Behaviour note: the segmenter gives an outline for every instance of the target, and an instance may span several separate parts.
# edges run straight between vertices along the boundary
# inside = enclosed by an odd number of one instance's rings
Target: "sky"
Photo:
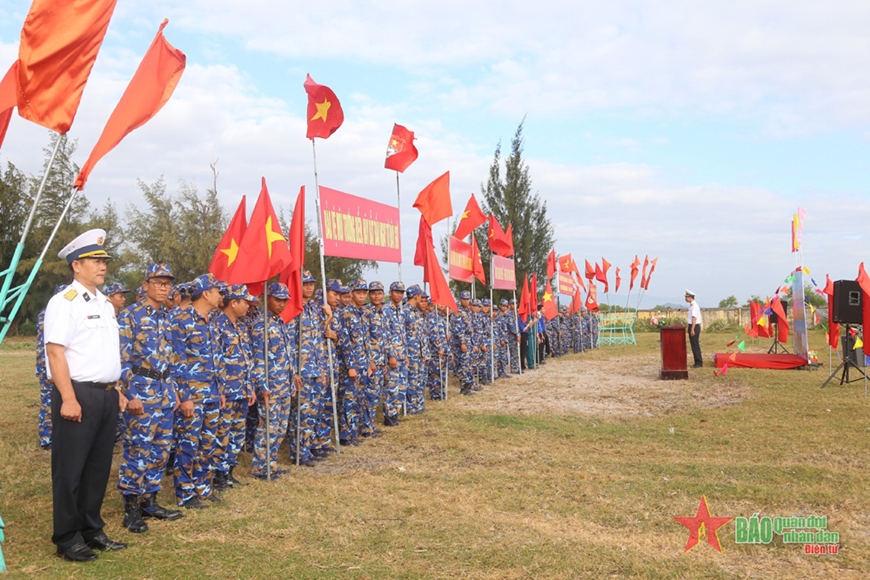
[[[75,162],[83,163],[164,17],[170,20],[164,36],[187,55],[187,68],[172,98],[154,119],[130,135],[93,170],[84,193],[96,207],[111,199],[120,211],[141,202],[137,179],[150,183],[164,175],[171,192],[184,180],[205,190],[212,182],[209,164],[217,162],[219,199],[231,214],[244,194],[250,210],[265,176],[275,205],[291,210],[300,185],[306,185],[308,220],[315,223],[312,144],[305,136],[305,73],[338,94],[346,122],[330,139],[316,141],[319,184],[395,206],[395,173],[382,168],[386,147],[394,121],[415,131],[420,158],[400,176],[404,282],[422,282],[422,269],[412,265],[419,213],[410,206],[419,190],[449,169],[454,212],[460,214],[471,192],[479,193],[498,142],[506,153],[518,124],[524,118],[525,154],[534,188],[546,202],[555,231],[556,252],[595,262],[605,258],[626,275],[634,255],[659,259],[642,307],[681,301],[685,288],[692,289],[702,307],[715,307],[722,298],[771,295],[797,265],[806,266],[815,280],[855,278],[859,264],[870,256],[870,3],[789,1],[670,2],[494,1],[288,3],[280,0],[119,2],[69,136],[79,142]],[[40,170],[48,130],[14,116],[0,158],[31,174]],[[28,2],[0,0],[0,63],[13,63]],[[790,221],[799,206],[807,211],[802,254],[791,254]],[[383,263],[369,278],[389,282],[397,277],[396,264]],[[637,303],[637,289],[628,297],[625,283],[612,304]],[[433,226],[436,238],[447,234],[446,221]]]

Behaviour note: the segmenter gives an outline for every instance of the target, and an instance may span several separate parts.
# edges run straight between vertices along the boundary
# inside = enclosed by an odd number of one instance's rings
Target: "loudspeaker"
[[[842,354],[843,360],[847,360],[852,363],[855,367],[864,367],[864,351],[862,347],[855,348],[854,346],[857,340],[855,336],[854,338],[847,330],[842,337],[841,342]]]
[[[834,282],[833,305],[833,311],[831,314],[831,319],[834,323],[859,325],[862,324],[862,293],[860,285],[856,281],[850,280],[840,280]]]
[[[768,320],[770,324],[778,324],[778,316],[775,312],[771,312],[768,316]],[[783,311],[787,319],[788,313],[789,303],[781,300],[780,303],[783,309]]]

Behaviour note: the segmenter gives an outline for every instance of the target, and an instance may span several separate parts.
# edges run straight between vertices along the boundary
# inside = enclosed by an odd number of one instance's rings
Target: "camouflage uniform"
[[[385,424],[396,424],[398,414],[402,409],[406,393],[408,373],[406,357],[406,320],[402,305],[390,302],[382,307],[382,311],[386,332],[386,355],[387,364],[385,369],[384,404],[383,402]],[[404,285],[400,282],[394,282],[391,286],[391,291],[395,290],[404,292]],[[394,358],[398,366],[394,369],[389,366],[390,357]]]
[[[195,498],[208,499],[212,494],[212,458],[216,449],[216,435],[220,417],[220,400],[217,387],[217,374],[219,370],[219,360],[215,336],[207,317],[201,315],[191,304],[172,317],[169,326],[169,333],[174,354],[174,361],[170,368],[180,402],[193,401],[194,411],[192,417],[184,417],[180,408],[175,412],[176,449],[174,470],[176,499],[180,506]],[[194,291],[199,293],[219,286],[211,275],[202,275],[197,280],[201,283]]]
[[[152,516],[161,509],[153,499],[160,490],[162,478],[173,442],[173,412],[176,402],[176,390],[170,371],[173,355],[169,333],[169,312],[165,307],[153,308],[146,299],[123,310],[119,316],[121,368],[120,386],[128,400],[140,400],[143,405],[143,413],[136,415],[126,410],[123,414],[123,455],[120,462],[117,487],[126,502],[145,500],[149,505],[143,515]],[[165,264],[156,264],[146,269],[146,280],[155,276],[171,277],[171,273]],[[180,512],[173,511],[172,520],[181,516]],[[131,495],[136,499],[128,500]]]
[[[470,394],[474,385],[473,352],[473,345],[472,312],[467,308],[460,305],[457,316],[454,317],[454,322],[451,328],[451,333],[456,355],[456,373],[460,382],[461,394]],[[460,295],[461,299],[470,298],[470,293],[464,290]],[[461,345],[466,345],[466,352],[462,352]]]
[[[313,299],[306,304],[308,325],[303,325],[303,336],[311,345],[307,370],[303,368],[302,381],[310,385],[312,396],[312,405],[311,409],[316,425],[312,446],[320,455],[330,448],[335,417],[333,412],[338,410],[338,403],[333,404],[333,385],[335,385],[335,397],[338,397],[338,358],[334,342],[330,339],[325,338],[327,316],[323,310],[325,299],[322,295],[322,291],[318,289]],[[333,309],[333,317],[328,326],[337,336],[340,328],[337,318],[340,308],[337,304],[337,309]],[[332,287],[340,289],[340,280],[328,280],[327,285],[334,281]],[[332,350],[332,366],[330,366],[330,350]],[[319,374],[315,373],[315,369],[319,369]],[[303,365],[307,359],[303,358]]]
[[[427,382],[431,400],[443,400],[443,385],[446,374],[448,361],[447,326],[446,316],[439,313],[437,309],[425,316],[426,326],[426,334],[429,338],[431,355],[428,365],[428,373]],[[439,357],[439,349],[442,353]]]
[[[495,350],[497,378],[503,378],[508,377],[509,357],[508,349],[515,343],[515,337],[511,332],[511,325],[510,321],[511,315],[509,309],[504,312],[499,311],[494,320],[494,333],[495,339],[494,346]],[[503,300],[501,306],[507,306],[507,301]]]
[[[365,316],[368,329],[368,348],[371,359],[375,366],[375,370],[372,375],[364,377],[364,390],[365,394],[360,427],[362,436],[371,436],[376,433],[375,422],[377,407],[383,394],[386,362],[386,331],[383,307],[379,309],[370,303],[366,308]],[[369,286],[369,291],[376,290],[384,290],[381,282],[373,281]]]
[[[519,374],[520,370],[521,362],[520,358],[522,354],[519,349],[520,341],[519,343],[520,333],[518,317],[515,308],[515,301],[511,299],[509,308],[507,312],[507,333],[510,352],[509,356],[510,362],[510,372],[514,374]]]
[[[490,336],[489,317],[481,311],[477,312],[472,312],[472,342],[477,350],[473,353],[474,367],[474,371],[480,384],[488,384],[490,381],[491,370],[490,351],[491,347],[490,342]],[[476,299],[472,302],[473,307],[480,305],[480,301]]]
[[[281,317],[268,312],[254,324],[251,343],[252,357],[251,379],[261,403],[259,411],[260,418],[255,437],[252,464],[252,476],[260,478],[265,477],[270,470],[272,475],[278,475],[282,472],[277,465],[278,451],[291,425],[290,421],[292,401],[294,390],[293,379],[296,367],[295,351],[292,347],[291,327],[285,324]],[[269,295],[279,299],[285,299],[290,296],[285,284],[273,283],[269,289]],[[269,394],[267,405],[262,403],[262,396],[267,390]],[[269,432],[267,437],[266,425],[267,421],[266,413],[268,413]],[[266,343],[266,326],[268,322],[268,343]],[[270,453],[267,458],[267,448]],[[266,374],[268,364],[268,378]]]
[[[371,357],[369,350],[370,321],[366,307],[350,304],[340,310],[340,332],[338,336],[339,350],[343,367],[346,371],[341,375],[342,387],[340,425],[340,440],[354,440],[360,435],[362,411],[364,407],[365,392],[364,379],[368,374]],[[365,280],[357,280],[352,290],[369,290]],[[357,374],[356,378],[350,378],[346,372],[351,369],[355,370]]]
[[[428,365],[428,340],[426,334],[425,324],[422,314],[416,305],[404,304],[403,309],[406,330],[405,357],[407,372],[406,390],[405,394],[408,414],[417,414],[425,411],[425,399],[424,394]],[[422,294],[419,285],[412,285],[407,290],[407,295],[409,299]]]
[[[259,419],[258,409],[259,407],[259,401],[255,401],[254,404],[249,406],[247,411],[245,429],[244,449],[248,452],[253,452],[253,446]],[[263,319],[263,311],[261,308],[252,306],[244,317],[239,322],[245,331],[249,345],[250,346],[254,323]]]
[[[332,424],[331,387],[328,382],[328,365],[324,332],[325,315],[321,301],[312,299],[305,303],[302,313],[290,325],[291,345],[295,353],[301,353],[301,392],[293,406],[294,430],[290,438],[290,448],[291,458],[296,459],[296,441],[295,420],[297,412],[300,418],[299,457],[300,462],[310,462],[313,456],[322,456],[331,441]],[[296,404],[301,406],[297,411]]]

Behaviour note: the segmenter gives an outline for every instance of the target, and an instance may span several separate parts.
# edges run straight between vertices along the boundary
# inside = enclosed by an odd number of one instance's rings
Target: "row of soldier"
[[[105,294],[115,306],[120,337],[121,391],[129,401],[119,420],[118,435],[123,447],[117,484],[124,503],[124,526],[134,533],[147,531],[146,518],[173,520],[182,518],[182,511],[161,506],[157,501],[164,473],[173,473],[176,504],[187,509],[202,509],[222,500],[217,492],[242,484],[233,474],[242,450],[252,451],[252,476],[262,479],[278,479],[286,471],[278,465],[278,450],[288,438],[291,462],[310,467],[334,452],[333,426],[338,433],[339,445],[359,445],[364,439],[380,436],[374,420],[381,405],[384,426],[398,426],[400,415],[424,413],[427,390],[431,401],[446,399],[448,373],[458,376],[461,394],[470,395],[495,379],[506,378],[528,365],[519,348],[523,334],[541,347],[540,357],[529,357],[528,369],[545,358],[594,347],[598,320],[592,315],[569,315],[567,311],[545,324],[539,311],[526,320],[517,317],[514,301],[502,300],[493,312],[488,300],[472,300],[469,291],[460,292],[458,314],[449,315],[445,307],[432,305],[420,287],[394,282],[386,294],[383,283],[358,280],[346,287],[337,279],[326,280],[326,301],[308,270],[303,273],[303,308],[300,315],[286,324],[281,317],[290,295],[285,284],[270,284],[264,309],[244,285],[227,286],[207,274],[178,286],[167,263],[147,267],[135,304],[125,308],[126,290],[118,284],[106,287]],[[51,386],[45,375],[45,360],[41,351],[36,362],[42,397],[39,433],[41,447],[51,448],[50,402]]]

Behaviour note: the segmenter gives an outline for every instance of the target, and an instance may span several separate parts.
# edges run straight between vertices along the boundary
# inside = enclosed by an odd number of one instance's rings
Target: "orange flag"
[[[282,232],[267,189],[265,178],[262,178],[261,190],[245,234],[240,244],[235,266],[229,272],[227,282],[231,284],[258,282],[265,281],[282,271],[290,262],[291,256],[287,241]]]
[[[487,218],[479,206],[473,193],[472,193],[453,235],[459,239],[463,239],[475,229],[486,222]]]
[[[650,269],[648,273],[642,281],[641,285],[644,290],[648,290],[649,283],[652,275],[655,269],[657,262],[657,258],[650,261]]]
[[[22,28],[19,49],[18,84],[17,106],[20,116],[62,134],[68,133],[81,100],[81,96],[102,43],[117,0],[34,0]]]
[[[18,65],[16,60],[11,66],[3,78],[0,82],[0,148],[2,146],[12,113],[17,103],[17,69]]]
[[[476,241],[476,237],[472,235],[471,240],[472,249],[473,257],[472,255],[473,274],[482,284],[486,285],[485,271],[483,266],[480,252]]]
[[[859,272],[856,280],[862,290],[862,316],[863,338],[865,342],[870,343],[870,277],[865,269],[864,262],[861,262],[859,266]]]
[[[220,281],[226,281],[229,272],[235,262],[238,255],[239,245],[247,229],[246,212],[246,198],[244,195],[225,233],[218,245],[208,270]]]
[[[165,19],[160,26],[155,37],[123,95],[111,115],[98,141],[81,170],[73,186],[80,190],[83,189],[91,171],[99,160],[116,146],[126,135],[146,123],[162,108],[172,95],[186,66],[185,54],[171,46],[163,36],[163,30],[169,22]]]
[[[430,226],[444,219],[453,215],[450,193],[450,174],[448,170],[446,173],[437,178],[424,188],[418,195],[413,206],[419,210]]]
[[[558,316],[558,309],[555,303],[549,278],[546,282],[543,298],[543,304],[542,311],[545,318],[548,321]]]
[[[647,270],[649,263],[648,255],[645,255],[645,257],[642,268],[641,277],[640,287],[644,290],[647,283]]]
[[[638,273],[640,262],[636,254],[634,261],[630,265],[631,270],[630,277],[630,285],[629,289],[631,292]]]
[[[618,292],[621,282],[620,273],[620,269],[617,267],[615,270],[615,292],[619,293]]]
[[[344,120],[344,114],[337,96],[329,87],[317,84],[308,73],[303,86],[308,96],[307,119],[307,130],[306,137],[312,140],[316,137],[325,139],[331,136],[342,124]]]
[[[303,311],[302,281],[302,273],[304,269],[305,239],[305,187],[302,186],[298,195],[291,222],[288,238],[290,253],[290,260],[280,277],[281,282],[287,285],[290,293],[290,298],[280,317],[287,323]]]

